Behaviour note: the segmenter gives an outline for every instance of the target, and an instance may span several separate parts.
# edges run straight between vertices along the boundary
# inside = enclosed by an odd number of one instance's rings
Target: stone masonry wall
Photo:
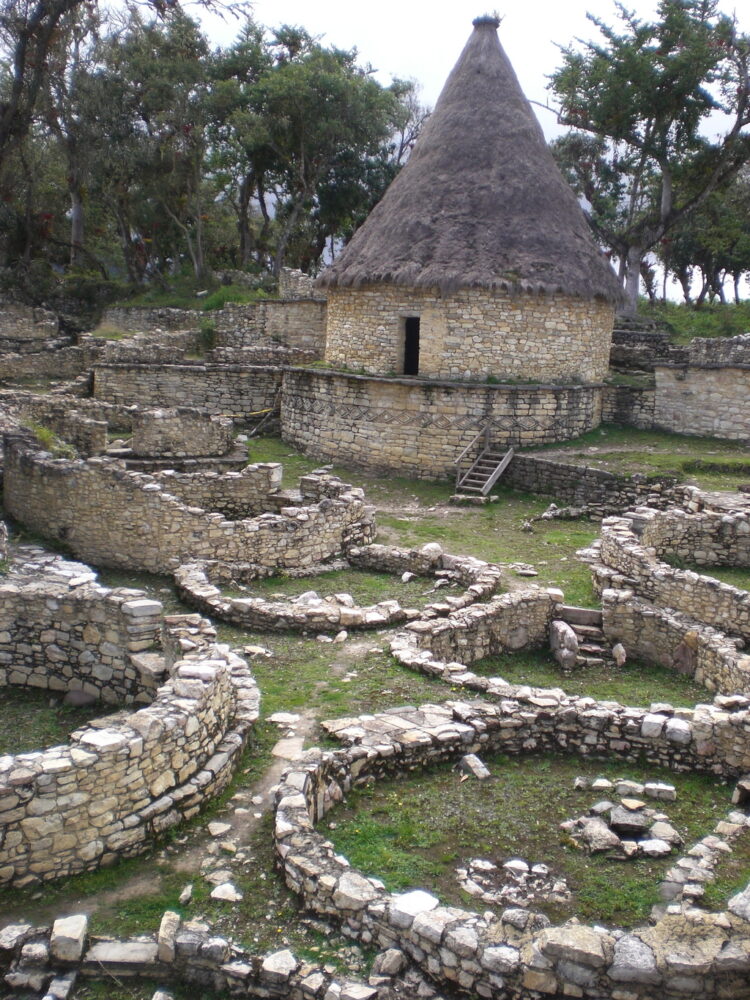
[[[171,629],[181,629],[193,651],[171,666],[170,679],[159,690],[152,704],[136,712],[75,730],[68,745],[0,758],[0,881],[20,887],[94,868],[143,851],[158,833],[197,813],[203,803],[227,785],[258,709],[258,691],[244,660],[209,639],[215,633],[196,616],[177,616],[166,621]]]
[[[631,588],[640,596],[657,605],[673,609],[734,635],[750,638],[750,594],[713,578],[687,570],[673,568],[658,557],[671,551],[671,533],[673,530],[678,551],[690,552],[690,561],[716,564],[733,536],[743,539],[743,551],[748,552],[743,529],[749,521],[746,514],[723,515],[706,512],[710,516],[686,514],[682,511],[662,512],[641,508],[628,516],[607,518],[603,521],[600,543],[593,549],[595,582],[601,587]],[[691,532],[687,529],[683,519],[691,517],[699,518]],[[683,540],[690,536],[701,549],[690,549]],[[716,533],[712,542],[711,527]]]
[[[211,456],[225,455],[231,450],[234,438],[234,426],[232,420],[213,414],[206,414],[192,407],[138,411],[133,414],[131,449],[136,456],[182,457]]]
[[[226,518],[232,520],[258,516],[276,509],[273,496],[281,488],[282,466],[277,463],[256,463],[245,466],[241,471],[232,471],[221,474],[210,472],[182,473],[172,470],[152,473],[152,479],[164,490],[190,507],[219,512]]]
[[[639,429],[652,429],[654,425],[654,414],[656,402],[655,388],[644,388],[629,386],[608,385],[603,389],[602,406],[602,422],[635,427]]]
[[[150,366],[142,364],[135,365],[119,364],[95,366],[93,394],[98,399],[117,404],[137,404],[148,407],[178,407],[188,405],[211,412],[241,416],[273,407],[281,387],[282,369],[267,367],[249,367],[195,363],[191,364]]]
[[[300,895],[304,907],[338,920],[346,933],[366,943],[403,948],[434,981],[492,1000],[519,1000],[534,996],[606,997],[621,1000],[682,1000],[687,993],[709,1000],[750,997],[750,929],[747,890],[731,897],[727,911],[695,921],[680,910],[634,932],[572,922],[556,927],[534,919],[517,922],[511,909],[499,917],[441,906],[437,898],[422,890],[391,895],[376,878],[368,878],[353,868],[313,826],[354,786],[476,752],[523,754],[550,751],[648,762],[678,770],[694,769],[734,778],[750,765],[750,715],[745,698],[735,710],[703,705],[691,710],[648,711],[564,695],[560,692],[520,694],[499,704],[454,702],[324,723],[324,728],[347,746],[336,752],[314,750],[285,773],[276,792],[275,841],[288,885]],[[747,817],[738,810],[729,828],[741,830]]]
[[[454,461],[488,423],[492,429],[493,441],[507,448],[570,439],[600,424],[601,388],[593,386],[512,386],[417,382],[410,380],[370,378],[333,372],[294,369],[285,371],[282,399],[282,436],[303,451],[321,458],[342,460],[367,469],[438,479],[455,475]]]
[[[632,591],[620,591],[605,589],[602,594],[603,630],[609,644],[622,643],[630,659],[641,659],[688,675],[711,691],[730,696],[736,692],[750,692],[750,657],[739,651],[737,644],[723,633],[681,613],[662,608],[634,596]]]
[[[95,422],[103,422],[110,428],[129,433],[132,429],[134,407],[115,405],[97,400],[64,394],[41,394],[23,390],[0,390],[0,407],[20,415],[24,415],[43,424],[49,419],[49,415],[74,410],[81,416]]]
[[[216,347],[244,347],[265,340],[275,341],[288,347],[313,352],[316,357],[322,357],[325,337],[326,300],[289,298],[280,300],[268,299],[246,304],[227,304],[223,309],[210,311],[119,307],[107,310],[101,323],[128,332],[148,332],[155,329],[174,330],[198,330],[210,326],[214,332]]]
[[[620,510],[636,504],[663,502],[667,504],[682,498],[682,488],[673,489],[669,479],[636,475],[632,476],[618,475],[604,470],[565,463],[544,458],[538,455],[517,453],[513,458],[502,478],[502,484],[518,490],[548,495],[574,505],[592,504]]]
[[[61,337],[58,318],[53,312],[16,303],[0,302],[0,354],[36,352],[44,349],[46,345],[58,342]]]
[[[656,389],[653,426],[674,432],[742,441],[750,439],[750,412],[744,402],[750,396],[750,365],[709,367],[659,366],[655,368]]]
[[[381,284],[356,289],[346,288],[329,290],[325,359],[329,364],[374,374],[402,373],[404,369],[404,317],[420,316],[419,357],[419,376],[447,379],[517,378],[542,381],[598,381],[607,375],[614,310],[608,304],[560,295],[551,296],[515,295],[476,288],[465,289],[443,296],[433,290],[411,289]]]
[[[23,435],[8,435],[5,439],[4,491],[6,511],[20,522],[46,536],[64,540],[76,555],[98,565],[137,569],[163,574],[190,559],[222,559],[228,562],[253,563],[266,568],[298,567],[316,563],[345,552],[349,546],[371,542],[373,532],[373,510],[365,504],[363,494],[332,477],[319,479],[318,499],[307,506],[281,508],[281,513],[234,521],[180,501],[151,476],[124,470],[118,461],[100,458],[78,461],[45,458]],[[335,500],[325,495],[338,489]]]
[[[136,655],[157,645],[162,626],[162,608],[159,603],[126,592],[109,590],[93,582],[94,574],[79,565],[80,574],[68,582],[53,581],[20,583],[12,577],[0,578],[0,685],[24,686],[57,692],[80,691],[110,703],[151,702],[160,678]]]

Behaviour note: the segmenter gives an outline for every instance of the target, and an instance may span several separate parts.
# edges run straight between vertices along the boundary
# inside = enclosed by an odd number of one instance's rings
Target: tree
[[[559,102],[559,120],[574,131],[555,146],[562,166],[577,192],[588,199],[592,230],[620,259],[630,311],[636,308],[641,262],[646,252],[658,245],[675,226],[699,208],[711,193],[729,182],[750,156],[750,39],[738,33],[735,22],[718,12],[717,0],[660,0],[654,22],[640,21],[620,3],[615,4],[622,27],[620,33],[592,15],[588,15],[603,37],[603,43],[579,42],[580,48],[563,48],[563,65],[552,75],[550,87]],[[711,115],[721,115],[726,126],[722,137],[710,143],[700,132]]]

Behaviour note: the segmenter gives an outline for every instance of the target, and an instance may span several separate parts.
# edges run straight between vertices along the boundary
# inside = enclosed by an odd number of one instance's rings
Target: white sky
[[[594,39],[599,33],[585,17],[588,10],[612,25],[615,21],[614,0],[516,0],[513,4],[496,0],[466,2],[462,0],[438,3],[433,0],[376,0],[367,4],[356,0],[257,0],[251,4],[256,21],[271,28],[284,23],[304,26],[311,34],[323,36],[323,43],[358,50],[360,63],[371,63],[381,83],[388,84],[392,77],[415,78],[422,86],[422,101],[433,106],[472,29],[472,19],[497,7],[503,21],[498,34],[529,100],[543,102],[547,101],[546,78],[562,61],[556,43],[566,45],[575,38]],[[234,39],[238,24],[230,18],[225,25],[215,18],[201,19],[214,45],[227,45]],[[750,33],[750,4],[743,0],[739,4],[726,0],[719,5],[726,14],[737,14],[741,30]],[[626,0],[625,6],[646,20],[654,16],[658,0]],[[547,135],[556,132],[553,114],[534,108]]]

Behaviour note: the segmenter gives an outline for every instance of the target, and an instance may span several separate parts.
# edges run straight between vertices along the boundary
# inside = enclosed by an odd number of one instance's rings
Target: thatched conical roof
[[[437,287],[446,292],[464,287],[565,293],[585,298],[618,299],[621,288],[608,262],[595,243],[577,199],[559,171],[497,35],[498,19],[483,16],[474,22],[474,29],[407,164],[340,256],[318,279],[320,286],[355,286],[383,282],[412,287]]]

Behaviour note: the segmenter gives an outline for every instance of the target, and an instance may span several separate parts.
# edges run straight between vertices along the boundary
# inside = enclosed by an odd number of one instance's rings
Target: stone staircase
[[[556,617],[570,625],[578,638],[579,648],[575,663],[577,667],[610,667],[614,665],[610,646],[606,639],[602,630],[602,611],[595,609],[584,608],[567,605],[562,605],[558,610]]]
[[[510,463],[514,454],[514,448],[510,448],[505,452],[491,445],[481,451],[465,473],[459,468],[456,481],[456,496],[462,496],[486,497],[492,488]]]

